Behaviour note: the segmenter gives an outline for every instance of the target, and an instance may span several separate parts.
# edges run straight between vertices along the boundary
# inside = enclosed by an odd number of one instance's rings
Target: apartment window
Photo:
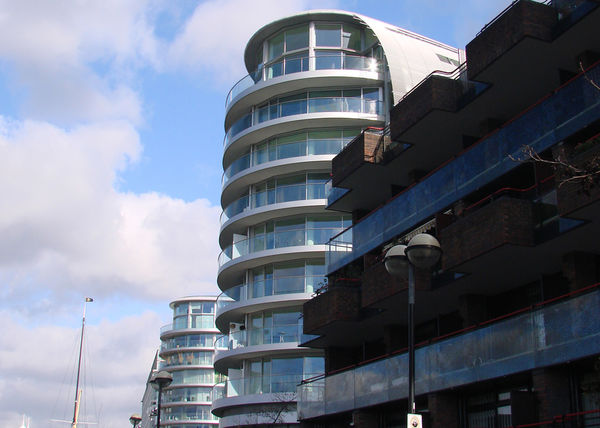
[[[315,27],[316,42],[316,46],[327,47],[341,47],[341,25],[337,24],[316,24]]]

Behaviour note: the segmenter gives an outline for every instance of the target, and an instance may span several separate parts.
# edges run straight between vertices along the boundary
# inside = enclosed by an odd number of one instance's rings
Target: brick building
[[[332,188],[328,196],[328,209],[352,214],[353,225],[330,240],[327,255],[328,289],[304,304],[304,333],[318,336],[303,345],[325,350],[325,376],[305,381],[299,386],[298,415],[305,427],[402,427],[406,425],[407,373],[407,283],[389,276],[382,262],[387,249],[423,231],[438,237],[443,250],[442,260],[431,272],[416,272],[416,379],[417,409],[428,428],[487,428],[529,426],[600,426],[600,183],[569,179],[577,174],[542,162],[521,161],[525,145],[547,159],[562,159],[577,167],[589,165],[600,156],[600,90],[593,84],[600,81],[600,2],[587,0],[539,2],[520,0],[513,3],[481,31],[466,47],[467,61],[452,73],[433,72],[392,107],[388,131],[378,135],[365,131],[332,160]]]

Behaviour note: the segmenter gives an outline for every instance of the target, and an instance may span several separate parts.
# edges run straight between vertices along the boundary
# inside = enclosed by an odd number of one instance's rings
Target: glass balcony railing
[[[509,318],[471,332],[449,338],[416,350],[415,361],[416,393],[420,395],[504,376],[541,367],[563,363],[598,354],[600,350],[600,313],[597,309],[600,304],[600,291],[595,291],[569,300]],[[300,420],[384,403],[405,398],[408,394],[408,358],[406,353],[380,360],[301,385],[298,389],[298,411]]]
[[[163,393],[163,403],[184,403],[205,402],[210,403],[211,399],[212,387],[186,387],[182,388],[177,388],[165,390]]]
[[[213,401],[221,398],[255,394],[280,393],[295,393],[297,387],[304,379],[308,379],[315,376],[321,375],[323,373],[311,373],[297,374],[265,375],[256,375],[231,379],[221,384],[218,390],[213,389],[213,393],[212,397]]]
[[[162,341],[161,346],[161,353],[166,351],[183,348],[202,348],[213,349],[216,335],[212,334],[188,334],[179,336],[168,339]]]
[[[247,210],[258,208],[269,205],[294,201],[320,199],[325,199],[325,183],[317,183],[315,184],[300,184],[281,186],[241,197],[230,204],[225,208],[220,217],[221,225],[231,218]]]
[[[329,274],[333,272],[382,244],[411,229],[461,199],[521,164],[510,159],[509,155],[519,158],[523,145],[529,145],[536,153],[541,153],[584,127],[600,118],[600,91],[595,90],[584,76],[580,76],[557,90],[506,124],[497,131],[473,146],[414,185],[330,241],[327,261]],[[600,65],[596,65],[585,72],[590,80],[600,81]]]
[[[278,295],[302,293],[312,293],[323,284],[326,282],[326,277],[315,275],[313,276],[290,276],[278,278],[272,278],[267,280],[254,282],[253,284],[241,284],[228,289],[223,293],[234,301],[231,300],[217,299],[217,313],[233,302],[241,302],[263,297]]]
[[[229,92],[226,99],[226,107],[229,106],[234,98],[244,91],[257,83],[285,75],[312,70],[333,70],[337,69],[376,72],[382,72],[382,63],[375,58],[352,55],[342,52],[323,54],[311,57],[307,56],[289,56],[279,61],[267,65],[266,68],[263,63],[254,71],[238,81]]]
[[[249,168],[270,162],[285,159],[315,155],[325,155],[329,154],[333,155],[338,154],[353,137],[339,138],[310,138],[296,142],[277,145],[269,149],[260,149],[240,157],[230,164],[226,169],[223,175],[222,185],[226,184],[230,178],[239,173]]]
[[[214,421],[218,419],[211,412],[211,405],[190,405],[188,406],[166,407],[161,415],[161,423],[166,422],[183,421],[187,422],[192,421]]]
[[[220,254],[218,259],[219,267],[232,260],[255,252],[273,249],[297,246],[323,245],[327,243],[331,237],[341,232],[343,228],[321,228],[317,229],[305,229],[278,231],[264,234],[239,241],[225,248]]]
[[[358,97],[324,97],[322,98],[306,98],[290,101],[275,103],[259,108],[243,116],[232,125],[227,132],[224,144],[228,145],[233,137],[245,130],[261,123],[276,119],[295,115],[313,113],[340,112],[363,113],[361,114],[379,115],[383,114],[383,103],[378,100],[366,99]]]
[[[271,328],[256,328],[232,332],[228,335],[229,340],[228,347],[229,350],[237,349],[243,347],[283,343],[303,343],[316,337],[316,336],[303,334],[303,328],[302,323],[296,324],[279,325]]]
[[[226,387],[227,383],[228,382],[224,381],[213,386],[211,393],[211,402],[213,402],[219,399],[226,397]]]

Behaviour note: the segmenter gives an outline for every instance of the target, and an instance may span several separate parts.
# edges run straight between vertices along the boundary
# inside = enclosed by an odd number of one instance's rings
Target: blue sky
[[[105,0],[101,2],[61,0],[49,2],[0,0],[0,201],[0,319],[4,332],[0,338],[0,428],[20,426],[22,413],[32,417],[31,428],[47,427],[49,418],[64,417],[54,413],[62,379],[69,368],[64,355],[76,335],[84,296],[96,298],[88,308],[90,358],[102,427],[123,426],[132,412],[137,412],[161,325],[170,322],[169,301],[188,294],[216,293],[217,241],[225,96],[233,84],[246,74],[241,56],[247,40],[261,25],[288,14],[314,8],[338,8],[364,14],[461,48],[493,17],[509,4],[508,0],[465,0],[457,3],[440,0],[204,0]],[[103,373],[111,373],[114,380],[109,383]]]

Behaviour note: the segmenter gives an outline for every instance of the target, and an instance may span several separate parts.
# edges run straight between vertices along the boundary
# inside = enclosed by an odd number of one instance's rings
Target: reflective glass
[[[342,53],[340,52],[337,53],[329,51],[315,51],[315,70],[342,69]]]
[[[286,31],[285,33],[286,53],[298,49],[307,48],[309,43],[309,39],[308,26],[302,26],[300,27],[294,28]]]
[[[276,58],[282,55],[284,50],[284,34],[282,33],[277,35],[269,40],[268,45],[268,61]]]
[[[306,52],[285,56],[285,74],[290,74],[308,70],[308,58]]]
[[[338,24],[315,24],[316,40],[316,46],[339,47],[341,46],[341,26]]]
[[[346,24],[343,25],[342,40],[342,47],[346,49],[361,50],[361,31],[359,28]]]

